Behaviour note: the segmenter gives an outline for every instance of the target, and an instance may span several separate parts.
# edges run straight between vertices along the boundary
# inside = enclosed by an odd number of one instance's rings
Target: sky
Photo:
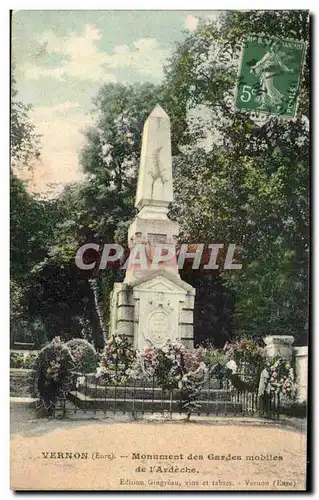
[[[182,41],[186,34],[196,29],[199,17],[217,18],[219,11],[118,11],[76,10],[71,11],[35,10],[14,11],[12,22],[12,52],[19,99],[26,104],[32,104],[30,117],[41,137],[41,155],[34,162],[32,173],[26,171],[22,174],[33,192],[52,196],[60,192],[67,183],[79,181],[84,177],[79,164],[79,152],[85,141],[82,131],[91,121],[92,99],[103,84],[113,82],[127,84],[148,82],[160,83],[163,78],[163,64],[175,48],[176,43]]]

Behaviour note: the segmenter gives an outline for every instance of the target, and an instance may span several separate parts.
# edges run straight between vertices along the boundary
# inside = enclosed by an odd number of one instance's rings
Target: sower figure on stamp
[[[292,73],[294,70],[289,68],[284,64],[283,59],[286,55],[278,46],[278,44],[273,44],[268,51],[251,69],[251,72],[260,78],[260,90],[261,94],[259,98],[261,104],[258,109],[264,110],[273,107],[271,106],[281,107],[285,97],[274,85],[274,77],[282,72]]]

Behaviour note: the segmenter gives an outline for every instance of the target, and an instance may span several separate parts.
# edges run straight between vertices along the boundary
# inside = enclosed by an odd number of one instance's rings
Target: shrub
[[[282,416],[283,415],[285,415],[290,417],[301,418],[307,418],[307,413],[308,413],[307,409],[307,405],[304,401],[303,403],[293,403],[287,407],[282,407],[280,408]]]
[[[96,351],[92,345],[87,340],[81,339],[72,339],[66,343],[66,345],[70,351],[74,361],[75,371],[82,373],[90,373],[95,372],[97,367],[98,361],[98,357]]]
[[[257,390],[262,369],[265,362],[264,350],[258,343],[251,339],[246,338],[242,338],[231,344],[227,343],[226,355],[231,362],[235,363],[236,369],[231,368],[232,373],[229,374],[229,379],[234,387],[240,390],[248,390],[253,391]],[[229,362],[225,367],[229,366]]]
[[[253,364],[254,366],[262,364],[264,361],[264,350],[262,346],[257,342],[251,339],[245,338],[241,338],[233,343],[228,345],[227,356],[235,361],[237,365],[244,363]]]
[[[38,353],[36,352],[29,352],[25,358],[24,361],[24,366],[22,366],[26,369],[33,369],[36,367],[38,358]]]
[[[11,352],[10,355],[10,367],[12,368],[16,368],[33,369],[35,364],[38,357],[38,353],[36,352],[30,352],[24,357],[24,353]]]
[[[73,359],[69,348],[61,341],[59,337],[55,337],[50,344],[46,345],[39,353],[36,369],[33,373],[33,393],[38,399],[38,407],[46,410],[49,414],[53,413],[59,401],[64,401],[71,387],[72,379],[72,371],[74,368]]]
[[[229,361],[228,357],[225,353],[218,349],[214,348],[210,346],[210,347],[205,350],[204,361],[208,369],[209,373],[215,377],[216,379],[221,380],[227,378],[229,371],[226,365]]]
[[[12,352],[10,354],[10,367],[13,368],[23,368],[24,361],[24,357],[22,353]]]

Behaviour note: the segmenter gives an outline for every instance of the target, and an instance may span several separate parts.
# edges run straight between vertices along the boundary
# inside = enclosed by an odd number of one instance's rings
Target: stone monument
[[[135,205],[139,212],[128,231],[128,242],[130,250],[130,256],[127,266],[124,283],[115,283],[111,296],[111,308],[110,333],[129,337],[135,349],[139,349],[149,346],[162,347],[168,339],[178,341],[189,347],[193,347],[193,316],[195,289],[180,278],[175,251],[175,247],[179,230],[178,223],[169,219],[167,215],[169,203],[173,201],[172,163],[171,152],[170,123],[169,117],[160,106],[156,106],[144,124],[140,162]]]

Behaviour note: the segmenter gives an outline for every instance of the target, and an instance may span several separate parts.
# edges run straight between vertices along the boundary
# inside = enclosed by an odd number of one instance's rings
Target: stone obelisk
[[[173,200],[173,188],[170,125],[170,118],[160,106],[156,106],[144,124],[138,180],[135,205],[139,212],[128,231],[128,242],[131,253],[126,272],[124,283],[116,283],[111,298],[111,332],[130,337],[134,347],[138,349],[152,345],[160,347],[169,339],[180,341],[188,346],[193,346],[193,315],[195,288],[181,280],[178,270],[175,252],[175,247],[179,229],[178,223],[169,219],[167,214],[169,205]],[[143,267],[138,259],[133,258],[141,249],[146,258]],[[154,257],[157,251],[168,257],[156,263]]]
[[[172,161],[171,154],[170,120],[167,114],[161,107],[157,105],[149,116],[144,125],[142,140],[142,146],[135,206],[142,212],[152,211],[152,207],[156,207],[156,212],[158,212],[159,206],[163,208],[162,212],[166,214],[169,203],[173,201]]]
[[[142,143],[135,207],[139,209],[139,213],[130,227],[128,233],[128,243],[131,250],[137,245],[145,245],[148,266],[148,270],[157,270],[163,268],[179,277],[175,252],[175,246],[179,230],[179,224],[169,219],[167,215],[169,205],[173,200],[172,160],[171,153],[170,119],[163,109],[158,104],[149,116],[144,125]],[[157,265],[153,264],[155,249],[160,243],[171,247],[169,251],[172,256],[168,261],[161,262]],[[125,282],[130,282],[137,278],[147,274],[139,265],[129,264],[126,274]]]

